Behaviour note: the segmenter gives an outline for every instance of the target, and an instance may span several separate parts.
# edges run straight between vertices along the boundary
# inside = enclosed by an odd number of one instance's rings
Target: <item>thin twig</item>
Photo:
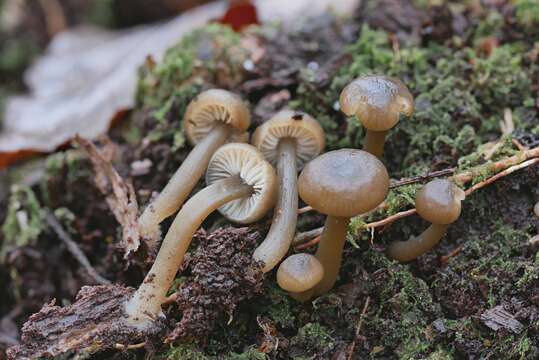
[[[365,224],[364,228],[368,229],[380,227],[394,222],[395,221],[402,218],[410,216],[416,213],[417,212],[415,208],[403,211],[394,214],[388,217],[381,220]]]
[[[294,249],[299,250],[301,250],[309,247],[316,244],[320,241],[321,236],[319,235],[307,242],[299,245]],[[323,228],[324,227],[317,229],[314,230],[320,230],[320,234],[322,232]]]
[[[462,250],[464,246],[465,245],[461,244],[453,250],[447,254],[443,256],[441,256],[440,261],[442,264],[446,264],[449,260],[451,258],[459,254]]]
[[[321,235],[323,228],[324,227],[321,227],[311,230],[299,233],[297,233],[293,241],[292,245],[297,245],[302,244],[317,236]]]
[[[539,162],[539,158],[535,158],[523,162],[517,165],[508,168],[485,180],[478,183],[474,185],[470,188],[465,191],[466,195],[469,195],[479,189],[492,183],[497,180],[510,174],[514,172],[532,165]]]
[[[414,183],[421,182],[437,177],[441,177],[454,174],[455,168],[448,168],[450,169],[445,169],[429,173],[422,175],[416,176],[395,181],[390,184],[390,189]]]
[[[355,349],[356,343],[360,338],[360,334],[362,326],[363,321],[366,315],[370,301],[370,297],[367,297],[362,311],[356,327],[355,337],[349,348],[348,356],[347,359],[349,360],[351,359]]]
[[[66,246],[68,250],[83,267],[87,272],[90,277],[97,283],[103,285],[108,285],[112,283],[97,273],[97,271],[93,268],[88,259],[83,252],[76,243],[63,228],[56,218],[49,210],[45,209],[45,218],[47,223],[55,232],[60,239]]]
[[[297,212],[298,214],[299,215],[313,210],[314,209],[310,206],[304,206],[306,207],[299,208]]]
[[[126,345],[118,343],[115,344],[114,347],[119,350],[128,350],[139,349],[145,347],[146,343],[147,342],[142,342],[142,343]]]

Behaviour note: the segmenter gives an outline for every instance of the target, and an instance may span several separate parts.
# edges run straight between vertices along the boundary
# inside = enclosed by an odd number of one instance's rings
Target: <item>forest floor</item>
[[[191,149],[183,137],[181,120],[187,104],[199,91],[213,87],[232,89],[252,104],[253,129],[285,105],[311,113],[326,130],[327,150],[349,147],[361,148],[364,132],[354,119],[345,117],[335,106],[341,89],[358,75],[376,73],[399,77],[415,96],[415,114],[401,121],[388,135],[383,160],[392,179],[397,180],[444,170],[459,172],[539,146],[539,4],[533,0],[467,2],[382,0],[364,1],[354,15],[345,19],[328,14],[312,19],[301,19],[286,28],[271,23],[238,33],[214,23],[187,36],[158,63],[148,59],[139,74],[137,105],[109,134],[113,144],[100,142],[101,148],[114,148],[112,163],[121,176],[132,181],[141,208],[164,185]],[[438,247],[409,264],[400,264],[385,257],[386,244],[421,232],[428,225],[415,214],[367,231],[366,225],[412,208],[419,182],[393,188],[383,208],[351,223],[338,282],[333,290],[309,303],[297,303],[277,286],[274,274],[248,281],[241,274],[253,248],[268,228],[270,216],[247,229],[235,228],[217,213],[208,218],[190,249],[189,259],[171,291],[181,300],[166,307],[168,333],[176,342],[153,341],[140,348],[99,351],[92,358],[123,359],[153,357],[167,359],[487,359],[539,359],[539,218],[532,209],[539,200],[539,167],[536,162],[471,193],[464,201],[461,218],[451,226]],[[54,297],[57,305],[71,304],[82,285],[96,285],[96,278],[72,256],[49,220],[51,213],[89,260],[96,272],[113,283],[137,287],[148,267],[143,254],[125,260],[119,244],[121,229],[96,183],[94,170],[83,149],[74,147],[32,162],[31,173],[40,168],[38,179],[27,183],[29,166],[19,166],[1,175],[0,182],[10,186],[0,198],[0,280],[6,292],[0,298],[0,360],[6,348],[18,343],[23,323]],[[323,226],[324,216],[311,211],[299,216],[298,231],[303,232]],[[462,186],[467,189],[493,175],[485,172]],[[202,293],[195,291],[202,284],[210,284]],[[317,250],[315,245],[291,252]],[[199,267],[214,270],[200,275]],[[167,219],[161,228],[165,232],[171,221]]]

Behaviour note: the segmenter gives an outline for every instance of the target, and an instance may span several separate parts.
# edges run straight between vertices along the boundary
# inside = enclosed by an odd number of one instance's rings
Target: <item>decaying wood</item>
[[[66,353],[89,354],[103,350],[116,348],[116,344],[126,344],[139,343],[158,335],[165,326],[157,320],[155,326],[144,330],[134,328],[125,322],[124,304],[134,291],[135,289],[112,285],[104,285],[102,286],[86,286],[81,288],[73,304],[65,307],[54,306],[55,300],[46,305],[37,313],[31,316],[23,326],[21,344],[7,349],[8,359],[15,359],[19,360],[58,356]]]

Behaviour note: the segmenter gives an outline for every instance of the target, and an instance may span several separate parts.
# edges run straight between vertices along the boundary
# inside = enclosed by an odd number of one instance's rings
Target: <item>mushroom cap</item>
[[[316,157],[323,149],[325,145],[325,140],[324,131],[316,120],[307,113],[289,110],[282,110],[260,126],[255,130],[252,140],[253,145],[257,147],[272,164],[275,165],[278,157],[278,148],[279,140],[283,138],[292,138],[296,140],[296,156],[298,168],[302,168],[304,164]]]
[[[465,197],[464,191],[447,179],[434,179],[426,184],[416,195],[415,203],[418,214],[424,219],[435,224],[449,224],[457,220],[461,212],[461,202]]]
[[[381,203],[386,197],[389,190],[389,178],[386,168],[378,158],[365,151],[353,149],[342,149],[323,154],[307,164],[298,178],[298,188],[300,197],[308,204],[318,211],[322,213],[337,217],[351,217],[369,211]]]
[[[246,103],[237,95],[228,91],[220,89],[211,89],[201,93],[190,102],[184,115],[184,131],[189,142],[194,145],[206,136],[212,129],[214,121],[219,121],[228,124],[234,128],[236,135],[243,133],[250,125],[250,112]]]
[[[354,80],[344,88],[340,95],[339,101],[341,110],[348,116],[355,114],[362,123],[365,128],[375,131],[385,131],[390,129],[398,123],[400,115],[410,116],[413,113],[414,107],[413,97],[407,87],[398,79],[377,75],[361,76]]]
[[[280,265],[277,272],[277,281],[279,286],[283,289],[290,292],[302,292],[310,289],[320,282],[323,276],[324,272],[323,266],[314,255],[301,253],[299,254],[294,254],[283,261]]]
[[[539,202],[537,202],[534,207],[534,212],[537,217],[539,217]]]
[[[244,183],[253,186],[254,192],[250,197],[231,201],[219,208],[219,212],[224,216],[231,221],[242,224],[248,224],[256,221],[263,217],[273,206],[276,200],[277,194],[277,179],[274,168],[266,161],[261,153],[252,145],[240,143],[229,143],[219,148],[214,154],[210,160],[206,174],[206,183],[210,185],[218,180],[232,176],[239,176]]]

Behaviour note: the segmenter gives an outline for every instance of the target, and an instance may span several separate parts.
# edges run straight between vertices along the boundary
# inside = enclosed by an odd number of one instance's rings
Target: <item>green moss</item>
[[[309,353],[293,356],[297,359],[302,356],[315,355],[315,354],[319,355],[334,347],[334,340],[329,329],[326,327],[318,323],[308,323],[301,327],[296,335],[291,340],[291,346],[306,350]]]
[[[239,44],[240,36],[228,27],[216,24],[212,24],[203,28],[196,30],[182,39],[179,44],[169,49],[162,60],[156,64],[149,58],[139,72],[139,78],[136,98],[139,108],[150,114],[153,127],[147,136],[150,141],[157,141],[164,138],[170,138],[175,150],[183,147],[185,142],[181,128],[181,119],[189,102],[199,93],[203,84],[217,84],[233,87],[241,80],[241,67],[248,54]]]
[[[326,130],[328,148],[349,147],[360,148],[363,134],[355,119],[346,120],[336,107],[340,91],[345,85],[358,76],[373,73],[382,73],[402,79],[415,95],[415,114],[409,119],[405,119],[389,132],[386,145],[386,162],[394,176],[412,176],[429,169],[434,158],[439,163],[455,165],[457,159],[472,152],[481,144],[501,135],[500,125],[505,109],[511,109],[516,127],[529,130],[537,126],[538,114],[533,105],[530,82],[537,67],[524,62],[526,48],[520,45],[505,45],[494,49],[489,57],[483,57],[472,47],[452,48],[432,43],[424,47],[404,45],[396,56],[392,49],[386,33],[363,26],[358,40],[348,48],[353,61],[340,70],[327,88],[316,91],[306,78],[300,85],[293,106],[314,114]],[[402,152],[404,146],[408,151]]]
[[[193,345],[189,344],[181,344],[173,346],[163,354],[157,358],[160,359],[165,360],[207,360],[208,358],[202,353],[196,349]]]
[[[269,304],[260,308],[259,312],[261,315],[269,317],[274,323],[284,328],[289,328],[293,327],[296,317],[292,310],[292,300],[285,291],[281,289],[275,284],[270,284],[267,290],[267,296],[269,300]]]
[[[539,2],[536,0],[516,0],[515,4],[517,21],[522,25],[528,27],[535,25],[539,25]]]
[[[387,349],[393,349],[403,359],[411,359],[422,357],[431,346],[425,331],[428,325],[442,314],[440,306],[434,300],[426,283],[411,273],[407,265],[399,264],[388,259],[381,253],[370,249],[362,255],[362,259],[368,267],[378,269],[379,282],[376,289],[378,302],[378,306],[374,308],[374,314],[367,316],[365,326],[380,335],[380,344],[372,344]]]
[[[8,251],[16,247],[24,246],[30,244],[34,244],[45,227],[41,207],[37,198],[33,191],[28,187],[20,185],[14,185],[11,190],[6,217],[1,229],[3,233],[4,239],[0,251],[0,263],[4,261]]]
[[[242,353],[231,353],[223,358],[223,360],[264,360],[268,359],[267,355],[265,353],[261,352],[256,349],[252,347]]]

